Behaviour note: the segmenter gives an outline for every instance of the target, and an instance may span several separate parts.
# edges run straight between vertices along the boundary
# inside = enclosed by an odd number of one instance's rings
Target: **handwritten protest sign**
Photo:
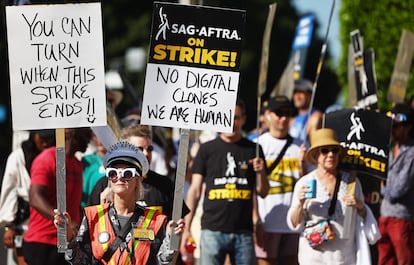
[[[6,15],[9,61],[13,130],[101,126],[106,125],[106,108],[104,74],[103,46],[101,12],[100,3],[90,3],[86,4],[6,6]]]
[[[240,59],[245,17],[245,12],[240,10],[226,9],[197,6],[188,6],[165,3],[155,3],[154,8],[151,41],[145,84],[141,119],[143,124],[189,129],[208,130],[223,132],[231,132],[233,127],[234,111],[238,91]]]

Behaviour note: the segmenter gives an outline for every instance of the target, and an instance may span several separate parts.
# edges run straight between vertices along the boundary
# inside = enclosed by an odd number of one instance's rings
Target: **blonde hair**
[[[139,178],[138,181],[138,186],[136,187],[135,194],[135,201],[138,201],[143,199],[144,197],[144,193],[142,181]]]

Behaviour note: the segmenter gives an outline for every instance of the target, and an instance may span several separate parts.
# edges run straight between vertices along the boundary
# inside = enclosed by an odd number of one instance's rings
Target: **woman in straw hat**
[[[323,128],[313,132],[310,137],[311,146],[304,155],[307,161],[316,165],[316,169],[299,179],[295,186],[293,198],[287,217],[288,224],[293,230],[302,231],[299,243],[298,259],[300,264],[371,264],[367,240],[358,240],[360,223],[364,229],[370,225],[377,229],[375,218],[369,208],[365,205],[361,185],[357,178],[355,182],[355,193],[348,195],[348,185],[353,181],[349,174],[337,168],[339,161],[345,154],[345,149],[340,144],[333,129]],[[351,222],[345,228],[345,209],[350,207]],[[374,229],[369,235],[372,244],[379,238],[378,230]],[[364,250],[365,261],[360,259],[361,250]],[[314,193],[310,192],[313,185]]]
[[[135,146],[127,142],[122,141],[110,147],[104,158],[104,164],[111,188],[111,202],[100,205],[89,206],[84,209],[84,218],[78,233],[76,235],[71,229],[71,218],[67,212],[62,214],[59,210],[55,209],[54,221],[55,227],[63,225],[66,219],[68,229],[67,234],[69,244],[66,259],[72,264],[86,265],[91,264],[128,264],[133,265],[156,264],[169,264],[173,259],[174,251],[169,249],[171,233],[173,229],[176,234],[181,234],[185,224],[181,218],[175,224],[172,220],[166,225],[167,216],[155,210],[142,208],[136,202],[142,198],[143,194],[142,181],[149,169],[148,161],[143,153]]]

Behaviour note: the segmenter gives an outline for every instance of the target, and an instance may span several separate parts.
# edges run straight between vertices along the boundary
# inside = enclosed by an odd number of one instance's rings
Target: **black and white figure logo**
[[[165,39],[166,41],[166,33],[168,29],[170,29],[169,23],[168,21],[167,14],[163,13],[163,8],[162,6],[159,10],[160,23],[158,27],[159,28],[155,38],[155,40],[159,41],[158,40],[161,34],[164,41]]]
[[[360,77],[361,83],[361,92],[363,96],[367,95],[368,93],[368,84],[367,86],[368,80],[365,70],[361,67],[358,71]]]
[[[347,136],[347,140],[350,141],[354,135],[360,142],[361,139],[361,131],[364,132],[365,132],[365,130],[362,123],[360,118],[359,117],[355,117],[355,112],[353,112],[350,117],[351,122],[352,124],[350,128],[350,131]]]
[[[229,151],[227,154],[227,169],[225,173],[225,176],[234,176],[235,174],[236,164],[235,159]]]

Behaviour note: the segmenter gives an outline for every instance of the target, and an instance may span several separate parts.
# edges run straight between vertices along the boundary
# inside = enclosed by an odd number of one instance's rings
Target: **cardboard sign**
[[[305,71],[305,67],[307,54],[307,51],[311,43],[314,25],[315,15],[308,15],[301,18],[296,26],[296,30],[295,37],[292,44],[292,50],[289,61],[284,70],[278,82],[272,91],[270,97],[273,97],[277,95],[284,95],[292,100],[294,88],[294,81],[302,78]]]
[[[315,15],[308,15],[301,18],[296,28],[296,32],[292,47],[292,53],[291,57],[293,57],[295,62],[294,69],[294,80],[298,80],[302,78],[305,71],[306,58],[307,54],[307,50],[311,43],[314,25]],[[293,93],[292,89],[292,93],[289,94],[289,98],[291,98]]]
[[[240,58],[245,19],[245,12],[240,10],[224,9],[199,6],[190,6],[155,2],[154,7],[151,41],[147,68],[141,117],[143,124],[167,127],[175,127],[187,129],[208,130],[223,132],[231,132],[233,127],[234,113],[238,90]]]
[[[10,77],[11,98],[13,129],[20,130],[101,126],[106,125],[106,108],[104,74],[103,46],[101,12],[101,7],[99,3],[86,4],[38,5],[6,6],[6,15]]]
[[[339,167],[346,170],[363,172],[382,179],[386,179],[387,175],[388,156],[392,122],[391,118],[382,113],[373,110],[361,109],[345,109],[325,114],[324,127],[331,128],[335,130],[342,146],[346,147],[347,151],[346,155],[342,160]]]
[[[387,96],[387,100],[394,103],[403,103],[405,98],[408,80],[409,78],[411,67],[414,51],[414,33],[407,30],[403,30],[399,45],[398,53],[397,56],[392,75],[388,92]]]

